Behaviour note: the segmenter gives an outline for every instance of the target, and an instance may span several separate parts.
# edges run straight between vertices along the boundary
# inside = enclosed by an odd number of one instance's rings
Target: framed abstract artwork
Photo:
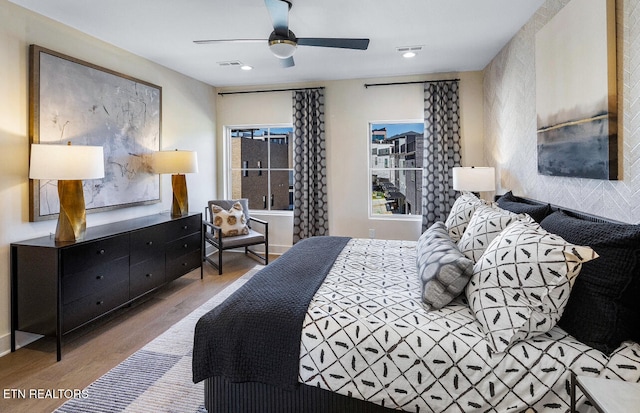
[[[103,146],[105,177],[101,179],[83,181],[83,187],[87,213],[160,202],[160,175],[151,173],[150,154],[160,149],[161,131],[161,87],[32,44],[30,50],[29,93],[30,143],[41,143]],[[59,210],[59,204],[56,181],[40,180],[30,180],[30,222],[56,218]]]
[[[618,179],[618,129],[615,0],[572,0],[538,31],[535,41],[536,79],[537,141],[538,171],[542,175],[577,177],[608,180]]]

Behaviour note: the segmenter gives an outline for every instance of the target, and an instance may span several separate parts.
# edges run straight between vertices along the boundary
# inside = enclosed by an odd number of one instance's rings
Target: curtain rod
[[[236,94],[262,93],[272,92],[295,91],[309,90],[318,89],[324,89],[324,87],[310,87],[306,88],[299,88],[277,89],[263,90],[243,91],[221,92],[218,93],[220,96]]]
[[[441,80],[431,80],[419,81],[397,82],[386,83],[364,84],[365,88],[377,86],[399,85],[414,84],[435,83],[451,81],[460,81],[460,79],[445,79]]]

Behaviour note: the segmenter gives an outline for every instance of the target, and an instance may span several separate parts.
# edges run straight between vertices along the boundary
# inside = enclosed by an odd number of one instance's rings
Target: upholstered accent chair
[[[250,254],[260,260],[264,265],[268,265],[268,222],[251,216],[249,211],[248,200],[243,198],[235,200],[214,200],[208,201],[208,205],[205,209],[205,219],[203,219],[203,244],[202,248],[203,260],[218,269],[218,273],[222,274],[223,263],[222,256],[222,251],[239,248],[245,248],[245,254]],[[264,244],[264,255],[248,247]],[[207,252],[208,244],[216,250],[211,253]],[[217,252],[217,260],[212,258]],[[255,223],[257,228],[253,229]]]

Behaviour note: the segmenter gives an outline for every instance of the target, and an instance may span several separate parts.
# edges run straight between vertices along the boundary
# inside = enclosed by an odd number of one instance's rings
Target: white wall
[[[182,75],[21,8],[4,0],[0,0],[0,192],[3,212],[0,216],[0,355],[9,350],[10,336],[10,269],[9,246],[11,242],[47,235],[55,231],[56,220],[34,223],[28,222],[28,158],[29,148],[28,123],[28,44],[35,44],[162,86],[162,129],[161,144],[164,149],[185,149],[197,151],[200,171],[187,177],[191,210],[202,211],[207,201],[216,193],[215,120],[215,88]],[[169,176],[163,176],[161,188],[162,202],[148,206],[123,209],[110,212],[87,215],[87,226],[92,226],[169,210],[171,205],[171,186]]]
[[[483,121],[482,72],[431,75],[395,78],[346,80],[307,84],[263,86],[255,89],[276,89],[321,86],[325,86],[325,129],[327,142],[330,234],[357,237],[369,237],[369,229],[374,229],[377,238],[396,239],[417,239],[421,231],[420,220],[370,219],[368,212],[368,197],[369,179],[367,164],[369,158],[368,145],[368,126],[371,121],[413,120],[423,118],[423,85],[416,84],[364,88],[365,83],[393,82],[457,78],[461,78],[461,114],[463,145],[463,164],[468,165],[485,165],[483,154]],[[268,93],[244,94],[219,96],[216,104],[217,110],[218,136],[222,137],[224,127],[253,124],[291,123],[292,117],[291,91]],[[286,250],[292,243],[292,215],[278,215],[254,214],[270,221],[270,242],[276,251]],[[219,196],[223,197],[224,171],[223,162],[225,149],[223,139],[218,140],[218,180]],[[243,89],[220,89],[221,92]]]
[[[499,191],[504,192],[511,190],[515,193],[566,207],[630,223],[640,223],[640,116],[640,87],[640,31],[640,10],[637,0],[617,0],[618,74],[619,162],[623,168],[619,181],[544,176],[537,174],[535,34],[567,4],[570,0],[547,0],[530,20],[491,62],[484,71],[485,127],[485,148],[487,159],[496,166],[499,177]]]

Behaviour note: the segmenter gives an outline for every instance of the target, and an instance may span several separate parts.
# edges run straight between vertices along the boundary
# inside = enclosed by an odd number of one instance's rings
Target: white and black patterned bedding
[[[569,407],[569,384],[570,370],[581,374],[640,382],[640,345],[628,341],[609,356],[579,342],[557,327],[545,334],[516,343],[504,353],[495,353],[490,350],[484,335],[467,304],[460,298],[442,309],[428,311],[421,305],[421,289],[416,272],[415,242],[402,241],[352,239],[340,254],[310,304],[302,329],[299,382],[396,409],[413,412],[523,411],[530,407],[537,411],[566,411]]]

